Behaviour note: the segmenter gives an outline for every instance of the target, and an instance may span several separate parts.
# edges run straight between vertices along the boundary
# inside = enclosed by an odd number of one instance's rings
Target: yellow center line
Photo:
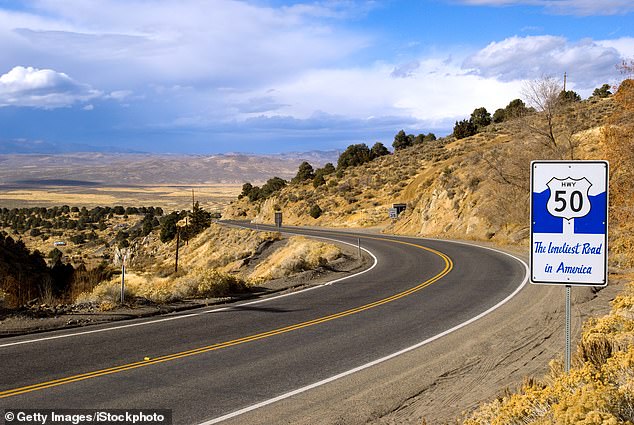
[[[63,385],[107,375],[113,374],[175,360],[259,340],[328,322],[334,320],[362,312],[400,299],[420,290],[439,280],[450,272],[453,268],[453,262],[446,254],[430,248],[407,242],[366,236],[362,238],[393,242],[411,246],[428,251],[442,258],[446,264],[443,270],[431,278],[414,287],[386,298],[354,308],[326,316],[276,329],[228,341],[141,361],[71,376],[18,388],[0,391],[0,399]]]

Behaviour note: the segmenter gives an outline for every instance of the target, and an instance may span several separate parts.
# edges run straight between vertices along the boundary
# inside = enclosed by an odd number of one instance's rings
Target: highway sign
[[[396,208],[389,208],[389,218],[394,219],[398,218],[398,212]]]
[[[275,214],[275,226],[279,228],[282,227],[282,212],[280,211],[276,211]]]
[[[608,219],[608,176],[609,166],[607,161],[534,161],[531,165],[531,251],[530,258],[532,283],[589,286],[607,286],[607,241]]]

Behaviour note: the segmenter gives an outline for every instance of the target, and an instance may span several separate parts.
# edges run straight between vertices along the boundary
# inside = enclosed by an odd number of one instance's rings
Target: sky
[[[382,142],[389,147],[400,129],[412,134],[435,132],[438,137],[450,133],[456,120],[467,118],[474,109],[483,106],[492,113],[520,96],[526,81],[547,77],[562,79],[567,72],[567,86],[585,98],[604,83],[616,84],[620,77],[615,65],[634,56],[634,0],[499,0],[337,1],[298,2],[275,0],[234,1],[220,0],[0,0],[0,146],[59,146],[79,150],[113,150],[164,153],[211,154],[233,152],[271,153],[345,149],[349,144]]]

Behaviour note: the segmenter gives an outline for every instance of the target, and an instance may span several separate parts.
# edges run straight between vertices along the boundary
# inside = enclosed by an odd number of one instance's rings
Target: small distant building
[[[67,245],[65,241],[55,241],[54,244],[54,246],[65,246]]]

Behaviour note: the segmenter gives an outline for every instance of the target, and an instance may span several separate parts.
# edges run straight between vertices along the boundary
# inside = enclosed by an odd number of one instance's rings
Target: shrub
[[[413,145],[414,138],[412,136],[411,138],[403,131],[405,130],[400,130],[395,136],[392,145],[395,151],[396,150],[400,150],[408,147]]]
[[[370,161],[371,157],[370,150],[366,144],[355,144],[351,145],[339,156],[337,168],[340,170],[350,167],[358,166]]]
[[[267,198],[279,191],[287,185],[287,181],[282,179],[278,177],[273,177],[264,184],[261,189],[261,195],[263,198]]]
[[[334,173],[336,170],[333,164],[331,163],[326,163],[322,169],[324,175],[328,175]]]
[[[325,184],[326,184],[326,182],[323,176],[323,175],[320,174],[316,176],[315,177],[313,180],[313,186],[316,188]]]
[[[370,151],[370,158],[373,159],[377,158],[382,156],[389,155],[389,151],[382,143],[378,142],[376,142],[372,147]]]
[[[495,123],[499,123],[504,122],[506,117],[505,110],[501,108],[498,108],[494,113],[492,117],[492,121]]]
[[[426,142],[431,142],[437,140],[437,138],[435,134],[431,132],[424,136],[423,141]]]
[[[310,216],[314,218],[315,219],[319,218],[322,214],[323,210],[319,207],[320,206],[316,204],[311,207],[309,212]]]
[[[474,125],[477,130],[480,130],[485,127],[491,124],[491,116],[489,112],[484,107],[480,107],[475,109],[472,113],[470,118],[470,122]]]
[[[456,139],[462,139],[471,136],[475,135],[477,132],[477,127],[470,121],[465,119],[461,121],[456,121],[453,131],[453,134]]]
[[[312,179],[315,177],[315,173],[310,163],[305,161],[300,164],[298,171],[296,175],[292,180],[292,182],[297,183]]]
[[[199,272],[195,273],[196,278],[198,282],[191,296],[200,297],[215,297],[226,296],[235,293],[244,292],[247,288],[246,282],[234,276],[211,269],[207,269]]]
[[[581,96],[575,92],[571,90],[563,90],[559,93],[558,100],[566,103],[571,102],[577,102],[581,101]]]
[[[521,99],[514,99],[508,104],[504,110],[504,119],[507,120],[515,118],[521,117],[527,114],[529,110],[528,109],[525,104]]]
[[[69,239],[75,244],[80,245],[84,243],[85,243],[85,236],[83,233],[79,233],[79,234],[74,235]]]
[[[253,189],[253,185],[250,183],[248,182],[243,184],[241,193],[238,197],[238,199],[242,199],[244,197],[249,197],[250,194]]]
[[[180,219],[179,212],[172,212],[163,218],[161,223],[160,238],[161,242],[165,243],[170,241],[176,236],[177,228],[176,224]]]
[[[610,85],[606,84],[604,84],[599,88],[595,88],[592,95],[594,97],[602,98],[606,98],[610,96],[612,94],[610,90]]]

